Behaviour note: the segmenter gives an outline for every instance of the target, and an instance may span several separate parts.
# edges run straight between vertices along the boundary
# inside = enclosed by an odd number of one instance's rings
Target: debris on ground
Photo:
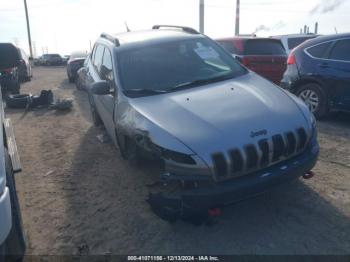
[[[63,111],[70,110],[73,106],[73,99],[58,99],[52,104],[51,104],[49,108]]]
[[[109,143],[110,141],[110,137],[105,133],[101,133],[103,134],[100,134],[96,136],[100,143]]]
[[[6,104],[7,108],[26,109],[30,109],[44,107],[48,107],[51,109],[60,110],[64,111],[69,110],[73,107],[73,98],[63,99],[54,99],[53,91],[49,90],[42,90],[39,96],[35,96],[31,94],[22,94],[10,95],[6,97]]]
[[[35,96],[31,94],[22,94],[8,95],[5,99],[7,108],[12,108],[23,109],[34,108],[43,106],[47,106],[53,103],[53,94],[51,90],[42,90],[39,96]]]

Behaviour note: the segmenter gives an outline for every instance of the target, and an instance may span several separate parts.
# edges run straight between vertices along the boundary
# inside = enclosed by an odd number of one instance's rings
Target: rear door
[[[243,57],[243,64],[253,71],[275,83],[279,84],[281,80],[286,69],[286,63],[287,57],[286,52],[282,44],[279,40],[273,39],[248,39],[245,43]]]
[[[329,54],[328,60],[323,63],[326,68],[327,66],[328,75],[332,76],[333,84],[334,88],[332,88],[332,96],[334,105],[337,109],[346,110],[350,110],[350,38],[336,41],[333,45]]]

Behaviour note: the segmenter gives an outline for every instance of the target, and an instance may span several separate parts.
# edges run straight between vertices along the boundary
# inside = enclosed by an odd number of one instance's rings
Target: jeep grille
[[[303,151],[308,141],[308,137],[304,128],[298,128],[295,132],[291,131],[281,134],[277,134],[267,139],[262,139],[257,142],[257,144],[249,144],[244,146],[243,150],[236,148],[230,150],[226,153],[220,152],[213,154],[212,158],[214,166],[215,177],[217,180],[221,180],[240,176],[262,168],[267,167],[289,158]]]

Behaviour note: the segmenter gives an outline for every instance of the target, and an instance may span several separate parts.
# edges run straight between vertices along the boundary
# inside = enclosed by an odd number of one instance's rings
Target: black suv
[[[10,43],[0,43],[0,83],[3,95],[5,95],[8,93],[19,94],[20,90],[20,83],[19,79],[18,66],[20,66],[19,62],[21,58],[18,50],[15,46]],[[14,67],[13,64],[9,64],[8,61],[12,61],[12,57],[19,63]]]
[[[287,69],[281,83],[282,87],[294,93],[302,99],[308,106],[310,110],[318,118],[325,117],[330,110],[346,111],[350,111],[350,33],[345,34],[339,34],[319,37],[305,42],[301,45],[292,51],[287,61]]]

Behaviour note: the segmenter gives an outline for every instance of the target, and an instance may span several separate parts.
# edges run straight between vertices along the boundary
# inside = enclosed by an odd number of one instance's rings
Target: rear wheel
[[[297,96],[305,102],[309,109],[315,116],[315,117],[319,119],[326,116],[328,112],[328,108],[326,95],[324,93],[319,85],[314,83],[310,83],[300,87],[297,91]]]
[[[21,261],[24,256],[26,247],[25,246],[25,240],[23,231],[22,220],[18,198],[17,196],[14,175],[10,158],[6,149],[5,150],[5,161],[6,171],[7,185],[9,189],[10,193],[11,208],[12,216],[12,227],[8,237],[2,247],[0,247],[0,251],[2,249],[9,258],[9,261]]]

